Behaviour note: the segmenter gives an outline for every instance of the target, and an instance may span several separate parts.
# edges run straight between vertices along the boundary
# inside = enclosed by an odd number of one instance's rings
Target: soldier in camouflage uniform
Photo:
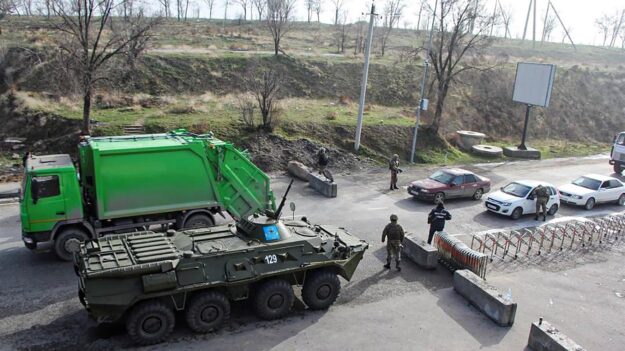
[[[535,220],[539,220],[539,216],[542,208],[543,221],[546,221],[547,211],[547,204],[549,200],[549,194],[547,188],[539,184],[534,191],[534,196],[536,200],[536,206]]]
[[[399,167],[399,156],[396,154],[394,154],[389,161],[389,169],[391,172],[390,190],[395,190],[400,188],[397,187],[398,173],[402,173],[402,171]]]
[[[390,270],[391,261],[392,257],[395,257],[396,267],[397,271],[401,271],[400,265],[401,255],[400,257],[401,245],[404,238],[404,231],[402,227],[397,223],[398,219],[397,215],[393,214],[390,217],[391,223],[387,224],[383,231],[382,238],[383,244],[388,237],[387,248],[387,263],[383,267]]]

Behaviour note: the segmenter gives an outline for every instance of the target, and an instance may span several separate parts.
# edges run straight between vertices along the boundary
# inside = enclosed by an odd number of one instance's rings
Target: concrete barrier
[[[513,325],[517,308],[517,304],[511,301],[506,301],[498,290],[479,277],[469,270],[458,270],[454,272],[453,281],[453,286],[456,291],[478,309],[500,326],[504,327],[508,327]]]
[[[531,159],[541,159],[541,152],[538,150],[527,146],[527,150],[522,150],[515,146],[509,147],[503,147],[503,154],[508,157],[512,158]]]
[[[308,181],[309,179],[310,169],[299,161],[289,161],[287,167],[288,172],[294,176],[304,181]]]
[[[405,237],[403,244],[403,254],[418,265],[427,269],[433,269],[437,267],[439,254],[436,248],[424,241],[410,235]]]
[[[332,198],[337,196],[337,184],[326,180],[325,177],[317,175],[313,173],[309,173],[308,179],[309,183],[309,186],[316,190],[318,192],[327,197],[331,197]]]
[[[549,323],[541,319],[541,321],[532,323],[528,341],[528,347],[535,351],[584,351],[586,350],[558,330]]]

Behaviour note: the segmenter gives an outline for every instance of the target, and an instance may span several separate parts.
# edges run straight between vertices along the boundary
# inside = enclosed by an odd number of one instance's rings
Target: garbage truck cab
[[[611,153],[611,157],[609,162],[614,168],[614,172],[618,174],[622,173],[623,169],[625,169],[625,132],[621,132],[620,134],[616,135],[612,148]]]
[[[26,160],[24,175],[21,188],[20,201],[20,212],[24,244],[31,249],[36,248],[36,243],[54,240],[60,233],[56,228],[69,227],[74,224],[78,227],[83,227],[84,210],[81,199],[81,192],[76,169],[69,155],[46,155],[44,156],[32,156]],[[82,239],[70,234],[73,231],[65,231],[67,239]],[[63,240],[63,245],[72,245],[72,240]]]

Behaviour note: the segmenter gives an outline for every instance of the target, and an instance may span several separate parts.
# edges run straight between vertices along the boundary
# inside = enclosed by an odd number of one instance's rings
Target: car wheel
[[[523,211],[522,208],[518,207],[516,208],[515,208],[511,214],[511,219],[516,220],[518,220],[523,215]]]
[[[585,209],[588,210],[592,210],[594,207],[596,203],[595,199],[593,198],[589,198],[584,206]]]
[[[62,230],[60,234],[54,239],[54,252],[57,257],[62,260],[67,261],[71,261],[75,252],[80,249],[80,243],[81,243],[88,239],[88,236],[82,229],[74,227],[69,227]]]
[[[621,196],[619,197],[617,202],[619,206],[621,206],[625,205],[625,194],[621,194]]]
[[[230,304],[228,299],[223,293],[216,291],[208,291],[195,296],[192,301],[186,309],[185,313],[185,317],[188,325],[191,330],[197,333],[205,333],[219,329],[229,319],[230,313]]]
[[[440,193],[436,193],[434,197],[434,203],[436,204],[444,202],[445,198],[445,194],[442,192],[438,192]]]
[[[321,310],[326,309],[334,303],[340,292],[340,282],[336,274],[325,270],[322,270],[313,272],[307,277],[302,289],[302,297],[307,306],[312,310]]]
[[[477,189],[473,195],[473,200],[480,200],[483,194],[483,189]]]
[[[185,229],[204,228],[213,226],[214,224],[213,220],[207,215],[202,213],[192,215],[185,221],[184,228]]]
[[[141,303],[132,309],[126,321],[126,329],[129,336],[136,344],[143,345],[150,345],[162,342],[166,340],[173,330],[175,325],[175,315],[173,309],[162,302],[154,300]]]
[[[270,320],[278,319],[288,314],[292,307],[294,300],[294,295],[292,287],[286,280],[277,278],[265,281],[259,288],[255,295],[254,306],[256,313],[261,319]]]
[[[547,213],[547,214],[552,216],[556,214],[559,208],[557,204],[553,204],[549,209]]]

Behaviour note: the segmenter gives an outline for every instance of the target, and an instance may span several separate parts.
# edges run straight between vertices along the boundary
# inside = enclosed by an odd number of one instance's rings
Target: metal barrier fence
[[[454,237],[444,232],[437,232],[434,238],[434,245],[438,249],[440,260],[457,269],[458,268],[469,269],[477,275],[484,279],[485,278],[488,260],[488,256],[486,254],[470,249],[465,243]]]
[[[516,259],[522,256],[528,257],[534,255],[539,255],[556,251],[572,250],[581,247],[606,243],[614,243],[625,235],[625,212],[602,217],[588,218],[544,225],[539,227],[514,230],[499,231],[479,234],[473,234],[470,248],[488,256],[491,262],[496,258],[503,260],[507,257]]]

